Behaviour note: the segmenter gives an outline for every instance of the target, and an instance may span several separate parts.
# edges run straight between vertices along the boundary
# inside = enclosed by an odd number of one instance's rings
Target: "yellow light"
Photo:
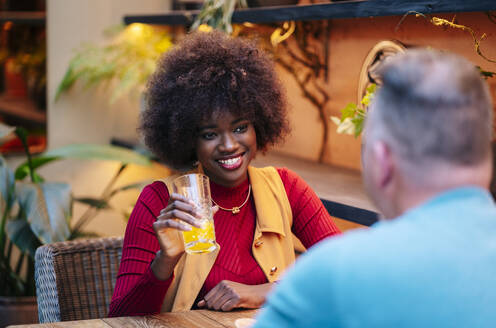
[[[142,38],[145,33],[147,27],[149,28],[149,27],[144,25],[144,24],[137,23],[133,23],[127,27],[124,33],[128,39],[135,40]]]
[[[121,35],[120,39],[126,42],[133,44],[140,44],[150,39],[154,33],[152,27],[148,25],[139,23],[133,23],[126,27],[126,28]]]
[[[210,32],[214,29],[212,27],[206,24],[201,24],[198,28],[197,30],[201,32]]]
[[[142,35],[144,31],[144,25],[140,23],[133,23],[129,25],[126,32],[128,33],[130,37],[138,37]]]

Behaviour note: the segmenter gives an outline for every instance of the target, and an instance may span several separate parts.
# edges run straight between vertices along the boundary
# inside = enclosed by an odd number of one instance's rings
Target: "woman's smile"
[[[229,187],[237,186],[247,178],[247,169],[257,150],[255,130],[251,122],[242,117],[236,116],[228,112],[226,113],[218,112],[213,114],[212,118],[200,127],[197,142],[197,159],[201,164],[205,173],[216,183]]]
[[[222,159],[218,159],[217,161],[221,167],[227,170],[235,170],[242,166],[243,162],[243,157],[244,153],[241,154],[234,157],[227,157]]]

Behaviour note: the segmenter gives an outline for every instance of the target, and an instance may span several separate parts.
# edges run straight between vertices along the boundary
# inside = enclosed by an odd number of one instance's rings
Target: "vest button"
[[[259,240],[258,239],[255,243],[255,247],[260,247],[263,243],[263,241]]]
[[[278,267],[277,269],[277,266],[275,266],[271,268],[270,271],[270,275],[274,275],[277,271]]]

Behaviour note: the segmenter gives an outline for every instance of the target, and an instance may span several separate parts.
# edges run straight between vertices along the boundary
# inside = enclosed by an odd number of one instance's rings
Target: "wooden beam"
[[[0,11],[0,23],[3,23],[9,21],[17,24],[36,25],[38,26],[45,25],[46,15],[44,11],[36,11],[18,12]]]
[[[281,22],[293,20],[318,20],[342,18],[373,17],[403,15],[410,11],[416,11],[426,14],[460,12],[489,11],[496,10],[496,0],[478,0],[474,1],[460,0],[423,0],[419,1],[403,0],[355,0],[321,4],[250,8],[237,10],[233,13],[232,22],[237,23],[249,22],[254,23],[264,23]],[[142,23],[168,25],[190,25],[199,11],[176,11],[161,15],[124,16],[124,22],[128,24],[137,22]]]

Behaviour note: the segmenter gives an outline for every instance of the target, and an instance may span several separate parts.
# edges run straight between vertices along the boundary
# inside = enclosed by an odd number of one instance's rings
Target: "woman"
[[[188,200],[178,194],[170,193],[165,183],[161,181],[154,182],[143,190],[133,211],[126,230],[121,263],[109,312],[109,316],[140,315],[197,308],[207,308],[226,311],[236,308],[258,308],[264,303],[266,294],[285,268],[294,261],[293,232],[307,248],[324,238],[340,232],[316,195],[296,174],[284,168],[255,169],[249,165],[256,153],[281,140],[288,131],[284,95],[270,60],[251,43],[216,32],[191,34],[177,47],[165,56],[149,83],[147,93],[147,108],[142,114],[140,128],[147,146],[168,165],[180,170],[196,168],[203,171],[210,179],[212,198],[218,209],[214,216],[216,240],[221,248],[210,254],[186,254],[178,232],[198,225],[194,208]]]

